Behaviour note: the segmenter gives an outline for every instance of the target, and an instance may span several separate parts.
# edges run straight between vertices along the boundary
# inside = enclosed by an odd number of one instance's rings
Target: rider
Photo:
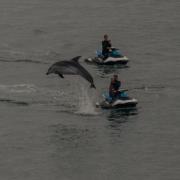
[[[106,33],[104,36],[104,40],[102,42],[102,54],[104,57],[105,60],[109,55],[109,53],[111,49],[111,40],[108,39],[108,35]]]
[[[119,89],[121,85],[121,81],[118,80],[118,75],[116,74],[115,73],[112,79],[111,77],[111,82],[109,88],[109,96],[113,99],[111,100],[115,100],[120,94]]]

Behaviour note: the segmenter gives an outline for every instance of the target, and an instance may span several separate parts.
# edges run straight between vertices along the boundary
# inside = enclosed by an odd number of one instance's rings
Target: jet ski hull
[[[133,99],[124,100],[120,100],[120,99],[113,101],[115,102],[110,103],[106,100],[105,100],[99,104],[100,107],[104,109],[108,109],[119,108],[130,108],[137,107],[135,106],[139,103],[138,102],[137,100],[133,98]]]
[[[105,60],[104,60],[101,58],[97,57],[93,58],[89,58],[85,59],[85,62],[93,64],[102,65],[112,65],[117,64],[126,65],[129,61],[129,59],[125,56],[117,58],[109,57]]]

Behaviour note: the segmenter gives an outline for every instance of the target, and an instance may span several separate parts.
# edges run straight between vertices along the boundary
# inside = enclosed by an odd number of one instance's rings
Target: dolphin
[[[81,76],[89,82],[91,83],[91,88],[96,88],[94,84],[94,83],[93,79],[91,75],[84,67],[80,65],[78,61],[81,56],[79,56],[72,58],[73,59],[66,61],[68,60],[60,61],[55,63],[51,66],[50,67],[47,72],[46,74],[48,75],[52,73],[57,74],[62,78],[64,78],[63,74],[72,75],[79,75]]]

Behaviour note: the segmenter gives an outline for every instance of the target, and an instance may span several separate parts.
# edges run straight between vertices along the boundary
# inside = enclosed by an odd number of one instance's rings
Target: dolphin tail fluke
[[[90,88],[92,88],[96,89],[96,87],[93,83],[92,85],[91,83]]]

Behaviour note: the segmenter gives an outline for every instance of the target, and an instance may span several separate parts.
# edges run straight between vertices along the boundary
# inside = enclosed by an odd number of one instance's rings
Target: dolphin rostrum
[[[92,77],[88,71],[82,66],[80,65],[78,61],[81,56],[78,56],[73,58],[69,61],[60,61],[55,63],[49,68],[47,73],[46,74],[48,75],[52,73],[57,74],[62,78],[64,78],[63,74],[72,75],[79,75],[81,76],[89,82],[91,83],[91,88],[96,88],[94,84],[93,78]]]

